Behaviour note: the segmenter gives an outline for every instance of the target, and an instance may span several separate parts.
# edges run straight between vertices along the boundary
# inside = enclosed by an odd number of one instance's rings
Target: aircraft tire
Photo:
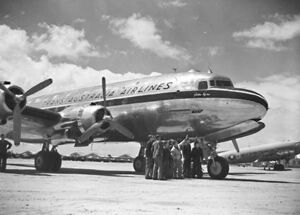
[[[145,171],[145,158],[141,156],[139,156],[135,158],[133,164],[134,170],[137,172],[141,173]]]
[[[35,167],[37,171],[44,172],[49,170],[51,158],[50,160],[50,154],[49,152],[41,151],[37,153],[35,157]]]
[[[53,172],[55,172],[59,171],[61,167],[62,161],[61,155],[57,152],[50,152],[50,166],[49,170]]]
[[[284,165],[282,164],[275,164],[274,167],[274,171],[283,171],[284,169]]]
[[[218,156],[214,158],[216,165],[216,166],[213,165],[213,161],[211,158],[208,162],[208,163],[207,167],[208,173],[212,179],[224,179],[227,175],[229,171],[229,165],[226,159]]]

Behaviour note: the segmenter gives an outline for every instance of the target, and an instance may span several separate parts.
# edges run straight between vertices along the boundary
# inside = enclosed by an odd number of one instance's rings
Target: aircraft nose
[[[269,108],[269,106],[267,101],[264,96],[263,96],[260,94],[256,92],[251,90],[245,89],[236,88],[235,90],[242,92],[243,96],[242,97],[247,100],[252,101],[261,105],[266,109],[266,112]]]

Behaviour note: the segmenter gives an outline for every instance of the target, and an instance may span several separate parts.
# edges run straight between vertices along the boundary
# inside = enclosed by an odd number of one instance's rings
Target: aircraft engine
[[[90,107],[86,107],[78,111],[78,123],[79,128],[84,130],[85,131],[93,125],[98,122],[102,121],[105,115],[105,112],[109,113],[110,112],[105,111],[105,108],[101,106],[88,106]]]
[[[70,138],[77,138],[87,131],[90,128],[94,125],[102,121],[101,125],[101,129],[106,129],[109,127],[109,123],[102,120],[105,118],[105,114],[109,116],[111,115],[107,109],[105,112],[105,108],[102,106],[88,106],[86,107],[80,107],[68,109],[64,110],[62,114],[64,118],[68,119],[75,122],[66,132],[66,135]]]
[[[0,93],[0,114],[1,124],[5,124],[6,120],[9,115],[12,115],[14,109],[16,105],[17,104],[15,99],[12,95],[4,91]],[[8,89],[14,94],[17,96],[20,96],[24,94],[24,93],[23,89],[17,86],[10,86]],[[26,104],[26,99],[24,99],[20,102],[19,106],[21,111],[25,108]]]

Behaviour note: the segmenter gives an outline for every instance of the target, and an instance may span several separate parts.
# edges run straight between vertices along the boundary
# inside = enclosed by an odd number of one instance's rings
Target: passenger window
[[[210,80],[210,84],[211,88],[213,86],[215,86],[215,81],[214,80]]]
[[[208,83],[205,81],[200,81],[198,85],[198,89],[200,90],[209,88],[208,87]]]

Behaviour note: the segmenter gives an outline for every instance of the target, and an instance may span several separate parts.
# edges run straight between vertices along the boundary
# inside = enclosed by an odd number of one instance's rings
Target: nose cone
[[[246,100],[251,102],[253,105],[253,109],[256,109],[260,114],[260,119],[264,116],[269,108],[269,106],[267,100],[260,94],[254,91],[246,89],[235,88],[235,91],[239,93],[240,99]]]

